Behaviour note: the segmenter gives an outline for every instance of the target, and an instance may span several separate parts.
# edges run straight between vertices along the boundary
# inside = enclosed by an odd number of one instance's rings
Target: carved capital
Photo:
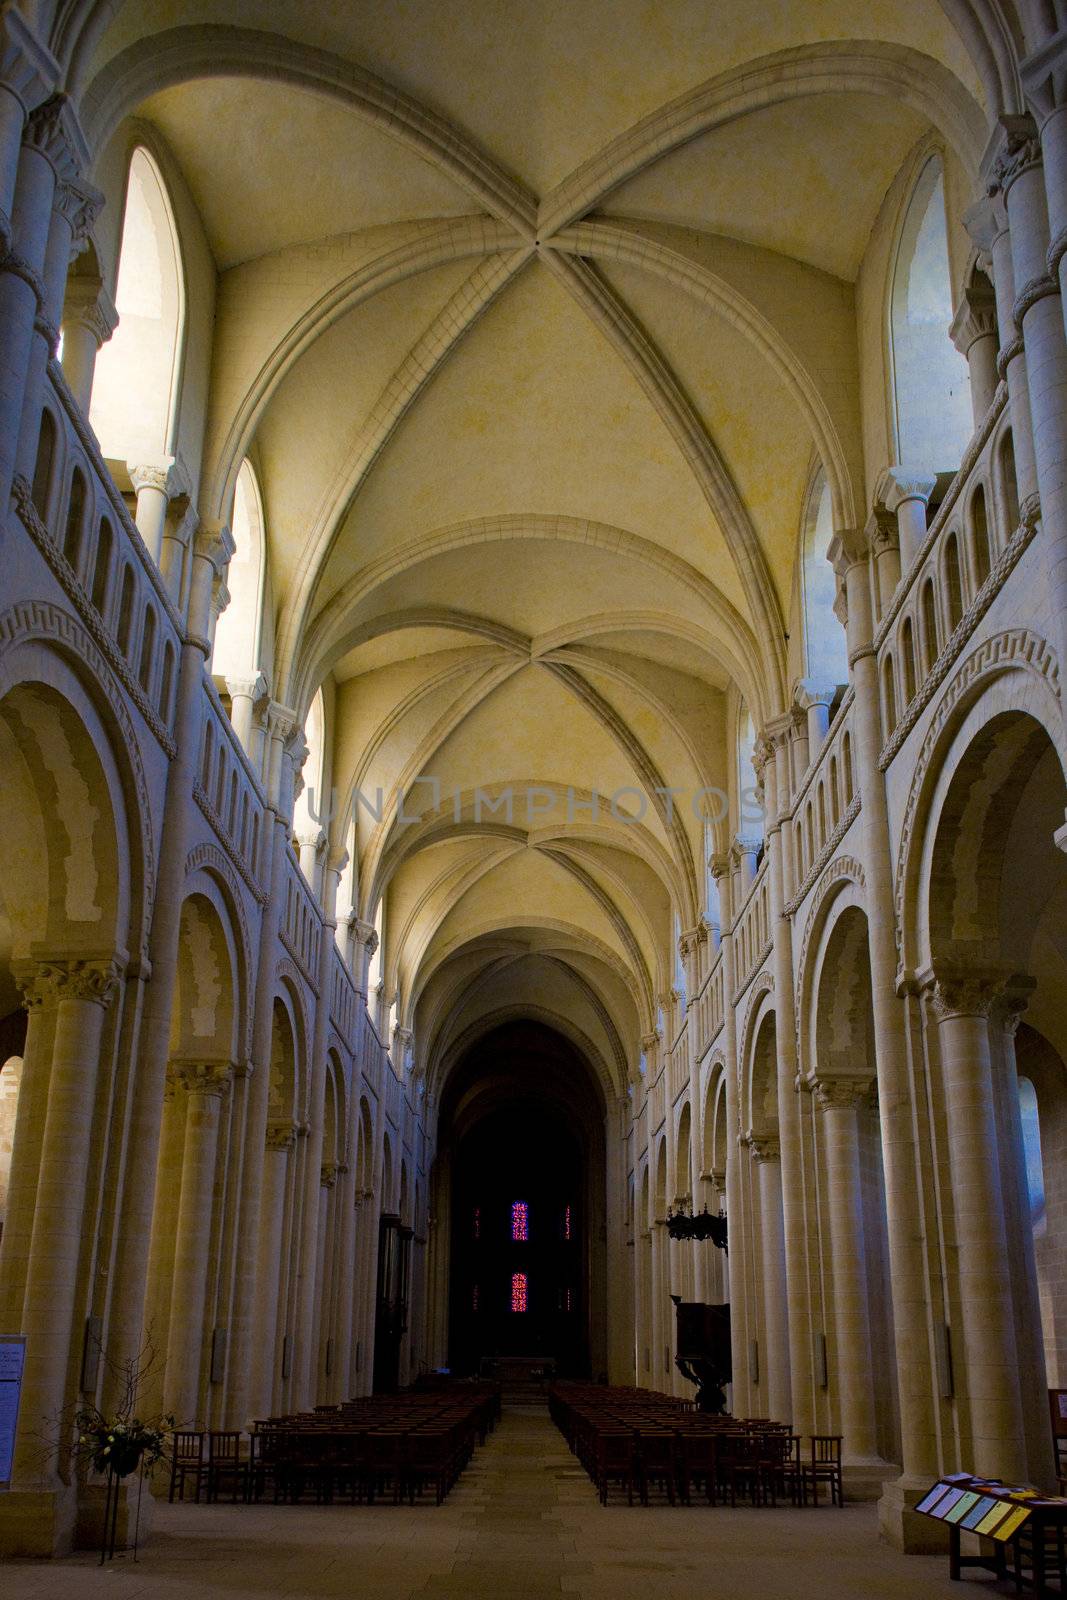
[[[74,181],[61,181],[57,185],[52,208],[68,223],[71,230],[71,260],[75,259],[84,248],[93,225],[105,202],[105,196],[96,188],[82,179]]]
[[[175,1082],[185,1088],[188,1094],[223,1098],[228,1094],[232,1080],[232,1069],[230,1063],[215,1061],[175,1061],[170,1064],[169,1070]]]
[[[708,864],[713,877],[717,882],[726,876],[731,870],[730,856],[727,852],[712,853]]]
[[[973,344],[980,339],[997,335],[996,303],[991,289],[971,285],[966,288],[949,329],[949,334],[957,350],[966,358]]]
[[[994,1005],[1003,994],[1009,977],[1003,970],[951,961],[944,961],[936,964],[931,976],[930,988],[934,1009],[939,1021],[959,1017],[988,1017]]]
[[[1036,125],[1031,115],[1002,115],[999,120],[1004,134],[1003,146],[993,165],[989,190],[991,196],[999,190],[1006,195],[1021,175],[1042,165],[1042,153]]]
[[[854,1110],[869,1101],[874,1080],[865,1074],[846,1077],[819,1077],[811,1086],[818,1111],[839,1110]]]
[[[926,505],[934,491],[937,481],[936,476],[895,464],[882,474],[876,491],[877,497],[883,501],[887,511],[895,514],[903,503],[914,500]]]
[[[1031,995],[1036,986],[1036,979],[1023,974],[1014,974],[1005,981],[1003,990],[997,999],[994,1009],[994,1014],[1008,1037],[1014,1039],[1022,1017],[1028,1007]]]
[[[22,143],[41,154],[51,165],[59,182],[72,182],[89,167],[91,155],[71,100],[64,94],[55,94],[36,108],[27,118]]]
[[[255,706],[265,699],[269,693],[266,681],[262,674],[258,674],[254,677],[242,678],[229,678],[216,680],[216,684],[222,682],[231,700],[238,698],[249,698]]]
[[[220,523],[206,523],[202,522],[194,536],[193,545],[195,555],[209,562],[212,566],[216,577],[222,577],[236,549],[235,541],[228,525]]]
[[[899,549],[899,528],[895,515],[883,504],[875,504],[865,530],[869,547],[876,558],[888,551]]]
[[[848,571],[854,566],[865,561],[870,554],[870,546],[865,530],[860,528],[836,530],[829,546],[828,557],[838,578],[843,581]]]
[[[24,997],[24,1004],[28,1010],[73,1000],[96,1004],[106,1009],[114,995],[120,972],[119,962],[112,956],[95,958],[49,958],[15,963],[15,975]]]
[[[999,191],[994,190],[969,207],[963,215],[964,226],[973,242],[981,252],[989,256],[997,239],[1008,230],[1007,208]]]
[[[781,1153],[779,1136],[775,1134],[758,1134],[750,1130],[745,1137],[745,1142],[748,1146],[752,1157],[758,1164],[780,1161]]]
[[[265,1145],[267,1150],[278,1151],[290,1151],[295,1144],[297,1135],[297,1125],[290,1121],[268,1122],[265,1138]]]
[[[832,705],[836,692],[836,685],[820,685],[813,679],[807,678],[798,680],[794,687],[793,694],[794,704],[805,713],[813,706],[820,705],[828,708]]]
[[[64,303],[63,324],[84,327],[92,334],[98,348],[110,339],[118,325],[119,316],[111,298],[100,279],[85,277],[70,277],[67,284]]]
[[[332,1189],[336,1183],[339,1172],[339,1164],[334,1161],[323,1162],[320,1168],[320,1184],[322,1188]]]

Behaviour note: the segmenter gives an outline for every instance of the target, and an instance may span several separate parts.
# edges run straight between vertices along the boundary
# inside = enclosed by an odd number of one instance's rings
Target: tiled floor
[[[483,1596],[488,1600],[545,1600],[563,1595],[579,1600],[867,1600],[960,1598],[961,1586],[948,1582],[946,1558],[904,1557],[877,1541],[873,1505],[798,1510],[600,1506],[594,1490],[544,1413],[509,1412],[442,1507],[156,1506],[154,1534],[135,1565],[128,1556],[101,1570],[89,1554],[56,1563],[7,1563],[0,1578],[3,1600],[94,1600],[105,1595],[121,1600],[242,1600],[246,1597],[348,1597],[363,1600]],[[996,1595],[998,1588],[976,1574],[965,1593]]]

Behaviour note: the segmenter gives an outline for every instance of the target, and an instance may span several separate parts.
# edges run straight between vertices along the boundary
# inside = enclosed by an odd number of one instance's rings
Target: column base
[[[14,1489],[0,1494],[0,1558],[51,1558],[68,1554],[74,1549],[77,1514],[77,1486],[61,1484],[55,1487],[33,1490]]]
[[[121,1481],[115,1525],[115,1552],[132,1549],[136,1530],[137,1545],[141,1547],[146,1543],[151,1530],[154,1506],[150,1480],[145,1482],[140,1498],[140,1513],[138,1518],[138,1480],[136,1476]],[[107,1486],[102,1482],[82,1486],[78,1499],[75,1535],[76,1546],[81,1549],[101,1549],[105,1540],[104,1518]],[[167,1475],[160,1470],[157,1475],[161,1484],[166,1485]]]
[[[844,1455],[842,1464],[843,1486],[846,1501],[854,1501],[870,1503],[879,1501],[887,1484],[900,1476],[900,1467],[877,1456],[852,1456]]]
[[[948,1549],[948,1532],[943,1524],[915,1512],[913,1508],[929,1489],[935,1478],[920,1479],[903,1475],[886,1484],[878,1504],[880,1536],[897,1549],[905,1553],[942,1553]]]

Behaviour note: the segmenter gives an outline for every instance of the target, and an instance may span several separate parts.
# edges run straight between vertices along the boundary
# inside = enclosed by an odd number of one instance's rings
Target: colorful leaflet
[[[965,1491],[953,1507],[947,1511],[943,1520],[949,1523],[958,1523],[977,1503],[979,1496],[972,1491]]]

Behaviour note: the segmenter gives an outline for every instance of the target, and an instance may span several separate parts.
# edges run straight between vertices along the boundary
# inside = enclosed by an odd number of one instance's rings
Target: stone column
[[[51,985],[55,998],[55,1031],[21,1324],[27,1343],[12,1479],[15,1489],[59,1490],[56,1441],[62,1454],[66,1443],[62,1418],[69,1395],[67,1385],[85,1218],[86,1187],[104,1015],[114,993],[117,967],[111,957],[94,960],[59,960],[43,962],[39,980]]]
[[[786,1255],[782,1187],[782,1171],[779,1142],[776,1137],[749,1134],[748,1143],[758,1171],[765,1337],[761,1376],[767,1398],[768,1413],[773,1420],[792,1422],[789,1351],[789,1320],[786,1298]]]
[[[105,1375],[101,1403],[107,1410],[122,1400],[122,1364],[137,1358],[142,1342],[142,1318],[174,997],[176,992],[181,913],[191,820],[194,813],[193,788],[197,778],[204,708],[203,671],[209,648],[205,633],[211,578],[217,565],[228,561],[233,548],[224,531],[198,538],[185,638],[182,647],[174,731],[176,750],[168,774],[149,947],[152,978],[146,989],[138,1051],[138,1069],[133,1075],[121,1207],[122,1224],[117,1235],[109,1327],[111,1363]]]
[[[1056,1479],[1048,1417],[1046,1361],[1019,1094],[1019,1080],[1015,1052],[1015,1033],[1034,986],[1034,979],[1016,975],[994,1006],[990,1020],[994,1098],[1006,1233],[1013,1246],[1008,1255],[1021,1386],[1023,1422],[1029,1465],[1027,1480],[1051,1492]]]
[[[56,274],[59,234],[53,227],[53,208],[59,184],[72,184],[88,161],[88,149],[67,98],[58,94],[36,108],[26,121],[18,163],[11,218],[11,249],[0,261],[0,507],[7,507],[16,466],[27,453],[31,473],[39,427],[39,406],[26,400],[34,364],[42,370],[56,331],[49,326],[51,320],[58,321],[59,310],[49,307],[49,290]],[[70,251],[70,222],[65,220],[67,263]]]
[[[831,706],[835,695],[835,686],[820,687],[812,679],[799,681],[794,693],[795,704],[805,714],[807,730],[808,764],[816,759],[826,739],[829,730]],[[781,796],[781,800],[787,800],[787,796]]]
[[[261,674],[248,678],[227,678],[224,683],[231,700],[230,715],[232,726],[242,748],[251,759],[252,751],[253,714],[256,705],[265,699],[268,692],[265,680]]]
[[[59,64],[36,36],[20,12],[13,7],[6,7],[0,15],[0,258],[9,250],[12,235],[17,173],[23,131],[27,117],[44,101],[59,76]]]
[[[366,1006],[368,999],[369,967],[372,959],[378,948],[378,935],[373,924],[354,916],[349,923],[351,940],[349,958],[357,993]]]
[[[96,361],[102,345],[110,339],[118,325],[118,315],[110,296],[100,280],[94,277],[70,277],[66,287],[61,328],[63,337],[62,365],[65,378],[75,401],[85,417],[89,416]]]
[[[812,1380],[811,1287],[808,1278],[808,1256],[799,1099],[797,1091],[796,1022],[791,921],[785,911],[787,874],[784,846],[788,800],[788,725],[791,715],[768,722],[756,751],[767,811],[768,892],[773,941],[777,1101],[784,1261],[788,1294],[785,1333],[787,1351],[786,1384],[779,1391],[779,1403],[784,1406],[780,1420],[791,1420],[798,1431],[809,1434],[815,1426]]]
[[[716,854],[711,861],[711,869],[719,889],[724,992],[726,1151],[726,1208],[731,1232],[736,1229],[736,1240],[742,1238],[743,1218],[743,1189],[739,1150],[740,1125],[736,1014],[732,1001],[736,980],[735,972],[733,927],[734,907],[728,857]],[[751,1407],[748,1361],[749,1341],[752,1331],[749,1326],[746,1301],[743,1252],[735,1244],[727,1258],[728,1299],[730,1306],[732,1356],[732,1410],[739,1415],[749,1414]]]
[[[735,867],[739,869],[740,897],[743,901],[754,882],[757,869],[757,859],[763,841],[754,837],[743,837],[739,835],[734,839],[731,851]]]
[[[300,832],[296,835],[301,870],[314,896],[318,898],[320,881],[320,863],[323,850],[326,843],[326,836],[321,828],[314,827]]]
[[[965,287],[949,332],[955,347],[968,361],[975,431],[982,424],[994,399],[997,383],[997,358],[998,350],[996,304],[991,285],[984,277]]]
[[[251,1371],[256,1340],[257,1270],[264,1163],[269,1111],[269,1068],[273,1027],[274,969],[277,957],[279,925],[284,905],[290,794],[285,772],[284,748],[295,727],[295,717],[278,706],[270,715],[271,751],[267,776],[267,803],[263,825],[268,834],[264,854],[268,867],[268,895],[261,918],[254,988],[251,1057],[254,1068],[247,1103],[237,1274],[231,1335],[231,1427],[243,1426],[250,1420],[247,1376]]]
[[[1018,1366],[996,1131],[989,1034],[989,1011],[1002,985],[997,975],[944,962],[935,969],[934,1007],[939,1023],[941,1064],[948,1121],[948,1136],[956,1240],[974,1471],[1014,1482],[1025,1481],[1027,1469]]]
[[[936,1429],[937,1404],[932,1363],[923,1235],[914,1222],[918,1181],[904,1011],[896,992],[897,946],[889,824],[884,779],[878,764],[881,745],[881,721],[876,659],[873,648],[867,542],[859,532],[838,531],[829,552],[842,586],[838,610],[844,609],[855,698],[851,721],[856,781],[861,803],[861,842],[866,883],[875,1052],[886,1197],[903,1470],[901,1478],[886,1487],[879,1505],[880,1527],[887,1538],[901,1548],[922,1548],[929,1538],[927,1522],[909,1509],[940,1470]]]
[[[22,1075],[19,1089],[6,1210],[0,1249],[0,1328],[16,1331],[21,1328],[27,1266],[32,1232],[46,1116],[56,1017],[57,994],[46,970],[35,960],[16,965],[16,976],[28,1015]]]
[[[257,1306],[255,1316],[254,1375],[248,1396],[254,1418],[266,1418],[271,1413],[275,1372],[277,1367],[279,1329],[284,1326],[284,1319],[280,1319],[280,1267],[283,1247],[285,1205],[288,1186],[289,1154],[295,1143],[297,1126],[290,1122],[268,1124],[262,1167],[262,1196],[256,1280]]]
[[[876,503],[865,532],[874,556],[874,570],[879,618],[883,617],[889,608],[900,582],[903,553],[900,546],[898,524],[885,507]]]
[[[230,1091],[231,1071],[229,1064],[213,1062],[181,1065],[176,1074],[186,1093],[185,1137],[174,1251],[174,1265],[164,1393],[166,1410],[175,1416],[180,1427],[200,1422],[199,1381],[205,1329],[205,1312],[219,1124],[223,1097]]]
[[[159,463],[128,464],[129,475],[136,495],[135,523],[149,553],[158,566],[162,564],[162,552],[168,512],[171,500],[180,495],[188,495],[188,485],[171,457]]]
[[[870,1094],[871,1084],[869,1078],[823,1078],[815,1084],[816,1105],[821,1113],[825,1149],[827,1206],[829,1215],[840,1425],[844,1440],[845,1459],[852,1464],[869,1464],[878,1460],[866,1270],[859,1137],[858,1110]]]
[[[306,1143],[302,1224],[298,1261],[296,1320],[297,1379],[295,1392],[299,1406],[307,1403],[316,1369],[313,1342],[316,1266],[318,1255],[319,1200],[324,1122],[326,1058],[326,1038],[329,1016],[330,981],[336,931],[335,914],[337,884],[348,854],[342,852],[332,857],[324,888],[324,914],[318,964],[318,992],[311,1049],[308,1135]]]
[[[1050,641],[1062,660],[1067,658],[1067,342],[1058,280],[1048,272],[1049,232],[1040,144],[1031,118],[1001,117],[1005,133],[1004,149],[994,168],[994,177],[1004,193],[1009,225],[1015,289],[1014,323],[1024,342],[1034,450],[1050,603]],[[1067,850],[1067,824],[1057,833],[1057,841]]]
[[[145,1337],[153,1352],[153,1369],[145,1386],[146,1408],[162,1412],[165,1362],[169,1335],[173,1278],[175,1238],[185,1139],[185,1093],[174,1076],[170,1074],[165,1087],[147,1274],[145,1305]]]
[[[936,486],[936,478],[930,475],[914,472],[902,466],[888,468],[882,481],[885,509],[895,517],[898,539],[900,568],[904,574],[909,572],[925,540],[927,532],[927,506]],[[991,391],[989,401],[980,415],[984,416],[992,397]],[[996,343],[991,334],[990,343]]]
[[[320,1169],[319,1239],[314,1336],[313,1341],[317,1356],[316,1403],[325,1403],[331,1374],[327,1372],[327,1346],[332,1340],[333,1320],[332,1313],[336,1275],[335,1248],[335,1215],[336,1187],[339,1170],[338,1162],[328,1161]]]
[[[670,1314],[673,1309],[669,1299],[669,1277],[668,1240],[665,1217],[655,1217],[652,1226],[651,1318],[652,1336],[652,1369],[650,1377],[651,1387],[658,1392],[669,1391],[672,1385],[672,1364],[669,1358],[671,1342]]]
[[[1047,255],[1048,271],[1060,282],[1063,313],[1067,317],[1067,248],[1067,29],[1061,25],[1059,31],[1044,40],[1030,56],[1020,63],[1020,74],[1027,100],[1038,125],[1043,161],[1050,238]]]

